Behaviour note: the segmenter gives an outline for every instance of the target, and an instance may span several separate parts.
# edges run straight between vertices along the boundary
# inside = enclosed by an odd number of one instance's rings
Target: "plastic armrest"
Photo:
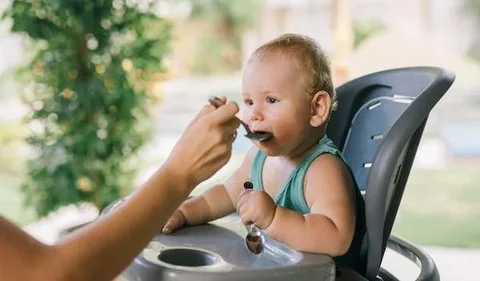
[[[420,272],[415,281],[440,281],[439,273],[433,259],[427,253],[416,246],[398,237],[391,235],[387,243],[387,247],[397,253],[408,259],[414,263],[420,268]],[[391,280],[398,280],[390,273],[386,269],[381,268],[380,272],[380,276],[384,281]]]

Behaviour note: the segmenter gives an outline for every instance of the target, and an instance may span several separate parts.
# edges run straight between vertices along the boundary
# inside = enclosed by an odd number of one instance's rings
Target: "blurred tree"
[[[62,205],[84,201],[91,201],[100,209],[121,195],[124,190],[130,189],[136,167],[134,159],[135,153],[149,137],[151,106],[156,99],[148,90],[148,83],[154,74],[162,70],[161,64],[170,38],[170,24],[150,13],[150,1],[113,0],[14,0],[2,18],[12,21],[11,31],[28,35],[35,52],[26,65],[19,73],[27,84],[24,99],[33,111],[25,118],[31,129],[31,134],[26,141],[34,148],[35,155],[28,163],[28,175],[22,187],[28,204],[34,205],[39,215],[44,215]]]
[[[474,20],[478,27],[480,24],[480,0],[464,0],[465,2],[465,9],[466,13],[471,15],[474,19]],[[468,55],[474,59],[480,62],[480,33],[477,32],[475,36],[474,41],[470,48],[468,52]]]
[[[205,35],[198,46],[196,60],[194,67],[194,71],[202,73],[208,73],[220,70],[236,70],[241,67],[241,62],[242,58],[241,51],[242,38],[245,31],[256,23],[264,4],[264,0],[244,0],[240,1],[222,0],[187,0],[191,3],[191,8],[190,20],[194,21],[199,20],[208,22],[213,26],[214,32]]]

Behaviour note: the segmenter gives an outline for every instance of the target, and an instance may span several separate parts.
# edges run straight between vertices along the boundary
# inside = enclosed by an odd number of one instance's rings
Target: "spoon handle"
[[[246,181],[244,184],[244,188],[247,190],[248,189],[253,189],[253,185],[250,181]]]
[[[252,233],[257,232],[259,231],[257,227],[252,223],[248,223],[250,224],[245,225],[247,232]],[[250,181],[246,181],[243,186],[245,190],[252,189],[253,189],[253,185]]]
[[[218,98],[213,96],[209,98],[209,103],[215,107],[216,108],[220,107],[221,106],[225,104]],[[240,122],[243,127],[244,127],[248,134],[253,134],[248,126],[245,122],[238,118],[237,118]]]

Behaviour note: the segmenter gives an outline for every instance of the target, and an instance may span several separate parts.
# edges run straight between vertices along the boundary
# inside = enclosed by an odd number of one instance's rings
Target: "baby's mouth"
[[[251,131],[255,134],[261,135],[265,135],[269,136],[263,139],[259,141],[261,142],[271,140],[273,137],[273,133],[267,131],[257,130],[253,130],[255,131]]]

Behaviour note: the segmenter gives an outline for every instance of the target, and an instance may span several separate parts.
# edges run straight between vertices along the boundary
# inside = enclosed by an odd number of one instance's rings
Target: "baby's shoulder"
[[[306,182],[314,183],[323,182],[327,182],[341,178],[349,178],[350,176],[349,170],[345,162],[341,158],[336,155],[329,153],[324,153],[314,159],[308,168],[305,175]]]
[[[323,154],[318,157],[312,162],[305,175],[304,182],[304,194],[308,204],[310,204],[320,196],[324,196],[327,194],[334,194],[351,192],[353,183],[349,170],[344,161],[336,155],[327,153],[328,154]]]

